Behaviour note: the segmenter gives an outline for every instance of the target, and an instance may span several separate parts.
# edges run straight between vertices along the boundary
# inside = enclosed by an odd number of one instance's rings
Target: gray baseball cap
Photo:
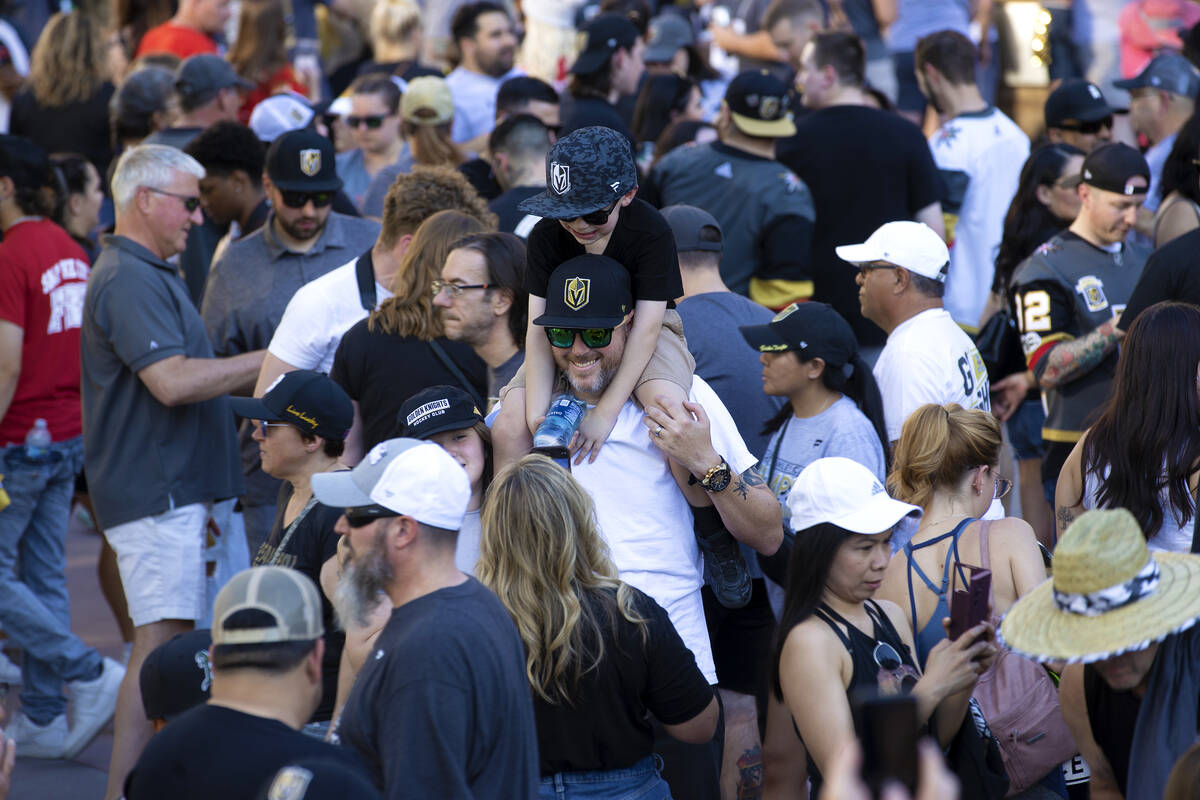
[[[679,14],[663,13],[651,20],[649,24],[650,38],[644,56],[644,61],[648,63],[659,63],[671,61],[678,50],[695,44],[695,34],[689,22]]]
[[[1119,89],[1130,90],[1145,88],[1153,88],[1183,96],[1195,98],[1200,91],[1200,73],[1184,56],[1174,51],[1164,51],[1155,56],[1135,77],[1129,79],[1114,81],[1113,85]]]
[[[673,231],[677,252],[704,251],[721,252],[723,248],[722,241],[723,233],[717,220],[708,212],[700,208],[689,205],[678,204],[663,208],[661,213]],[[701,234],[705,227],[716,229],[717,241],[702,241]]]
[[[218,56],[210,54],[201,54],[189,57],[180,64],[175,74],[175,88],[180,95],[187,98],[193,107],[204,99],[206,95],[215,95],[221,89],[233,87],[248,89],[254,88],[254,84],[239,77],[230,63]]]
[[[220,591],[215,601],[213,611],[212,639],[213,645],[264,644],[315,640],[324,634],[321,599],[315,584],[305,573],[284,567],[260,566],[244,570],[233,577]],[[261,627],[227,627],[231,617],[242,610],[262,611],[274,618],[272,623]]]

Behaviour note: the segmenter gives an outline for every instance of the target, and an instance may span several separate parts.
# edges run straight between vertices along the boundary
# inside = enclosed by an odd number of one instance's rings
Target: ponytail
[[[970,469],[980,466],[994,467],[998,462],[1001,443],[999,424],[990,413],[976,409],[964,409],[957,404],[938,405],[926,404],[915,410],[905,421],[895,451],[892,469],[887,480],[889,494],[898,500],[927,508],[936,490],[955,486]]]

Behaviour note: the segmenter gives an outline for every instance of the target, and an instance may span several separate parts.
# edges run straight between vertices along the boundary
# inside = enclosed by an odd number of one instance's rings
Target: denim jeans
[[[671,800],[670,789],[659,773],[660,759],[655,755],[651,755],[628,768],[602,771],[580,772],[565,772],[542,778],[539,789],[539,800]]]
[[[65,541],[76,476],[82,465],[82,437],[51,444],[48,456],[40,463],[27,462],[21,445],[8,446],[0,454],[3,482],[12,503],[0,513],[0,625],[8,634],[10,641],[24,650],[22,708],[34,723],[44,725],[65,711],[67,702],[62,692],[64,681],[93,679],[102,667],[102,656],[72,633],[66,577]]]

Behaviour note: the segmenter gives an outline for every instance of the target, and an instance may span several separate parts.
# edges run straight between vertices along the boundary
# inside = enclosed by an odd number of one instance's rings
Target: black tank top
[[[1108,760],[1118,787],[1125,793],[1128,775],[1129,761],[1135,727],[1140,707],[1141,699],[1128,690],[1118,691],[1111,688],[1096,671],[1092,665],[1084,665],[1084,694],[1092,735],[1100,749]]]
[[[873,636],[867,635],[823,603],[813,613],[831,628],[850,654],[853,666],[851,681],[847,689],[847,698],[859,689],[876,688],[883,695],[908,694],[920,677],[910,650],[879,605],[872,600],[866,600],[865,607],[873,626]],[[809,775],[812,782],[812,799],[818,797],[823,780],[811,756],[806,754]]]

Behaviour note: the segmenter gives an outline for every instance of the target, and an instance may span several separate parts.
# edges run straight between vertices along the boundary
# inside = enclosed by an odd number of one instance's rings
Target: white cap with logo
[[[889,530],[908,517],[919,519],[922,513],[920,508],[891,498],[878,478],[864,465],[846,457],[824,457],[813,462],[801,472],[791,487],[786,501],[791,514],[790,526],[797,534],[820,523],[830,523],[851,532],[872,535]]]
[[[864,243],[839,246],[835,248],[837,256],[856,266],[882,261],[905,269],[932,280],[945,281],[949,260],[948,248],[942,238],[928,226],[923,223],[910,221],[896,221],[881,225]]]

